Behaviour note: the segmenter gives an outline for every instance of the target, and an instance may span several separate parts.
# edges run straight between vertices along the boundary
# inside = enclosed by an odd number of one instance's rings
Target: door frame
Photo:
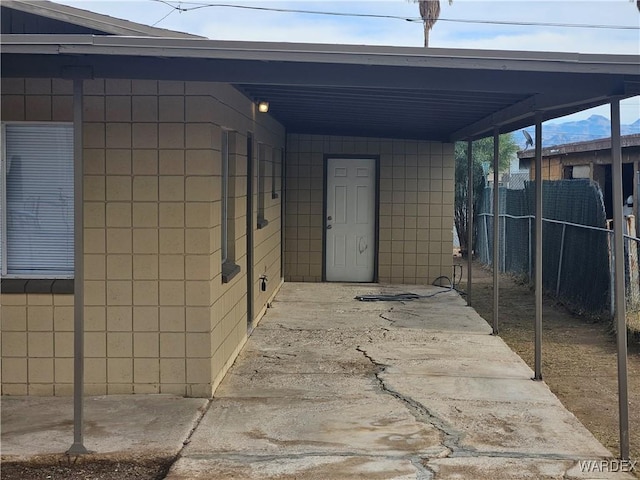
[[[359,159],[374,160],[375,168],[374,197],[374,262],[373,283],[377,283],[379,279],[379,239],[380,185],[380,155],[362,154],[324,154],[323,163],[323,190],[322,229],[322,281],[326,283],[326,265],[327,247],[326,242],[327,238],[326,231],[327,207],[328,193],[327,189],[328,185],[327,179],[328,175],[328,159]]]

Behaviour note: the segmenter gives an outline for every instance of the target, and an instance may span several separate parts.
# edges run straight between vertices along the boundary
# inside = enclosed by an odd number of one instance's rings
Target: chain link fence
[[[607,224],[602,193],[596,184],[588,180],[561,180],[543,182],[543,287],[578,310],[599,313],[610,310],[611,304],[611,266],[609,248],[611,230],[607,229]],[[500,271],[522,275],[532,283],[535,260],[535,182],[527,182],[522,190],[511,190],[500,187],[499,194],[500,211],[498,216],[500,237],[498,263]],[[478,215],[478,237],[476,253],[481,262],[493,265],[493,191],[490,187],[485,189]]]

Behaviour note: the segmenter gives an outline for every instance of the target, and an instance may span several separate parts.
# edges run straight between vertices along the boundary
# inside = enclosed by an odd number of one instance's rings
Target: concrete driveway
[[[173,480],[192,479],[510,479],[633,478],[627,474],[610,472],[626,468],[611,460],[611,455],[559,401],[542,382],[531,381],[533,371],[498,337],[491,336],[489,325],[454,292],[434,287],[286,283],[228,374],[188,444],[166,478]],[[353,299],[358,294],[409,292],[426,297],[406,302],[361,302]]]

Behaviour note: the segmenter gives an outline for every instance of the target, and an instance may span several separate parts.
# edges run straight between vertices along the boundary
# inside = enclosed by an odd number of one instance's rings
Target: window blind
[[[7,275],[27,276],[68,277],[73,276],[74,260],[73,237],[74,233],[73,174],[73,127],[69,124],[5,124],[5,137],[4,178],[6,185],[0,199],[4,199],[3,232],[6,263],[3,268]]]

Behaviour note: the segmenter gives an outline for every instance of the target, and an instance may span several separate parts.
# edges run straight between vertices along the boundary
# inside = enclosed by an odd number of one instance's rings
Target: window
[[[563,169],[563,179],[573,179],[573,166],[565,166]]]
[[[282,165],[283,149],[278,149],[274,148],[272,151],[271,174],[272,190],[272,199],[277,199],[279,196],[279,190],[278,185],[280,176],[279,171]]]
[[[258,215],[257,228],[260,229],[265,227],[268,223],[268,221],[265,217],[265,194],[266,188],[265,188],[267,169],[266,165],[267,159],[267,145],[263,144],[259,144],[258,159]]]
[[[9,123],[2,126],[3,142],[0,182],[0,267],[3,278],[73,278],[74,268],[73,147],[73,124],[53,123]]]
[[[240,267],[235,264],[235,179],[233,164],[231,157],[231,153],[234,149],[235,143],[235,136],[233,132],[223,129],[221,143],[221,251],[222,273],[222,282],[227,283],[240,271]]]
[[[229,217],[228,213],[229,197],[229,131],[223,131],[222,134],[221,157],[221,168],[222,172],[221,185],[221,248],[222,264],[226,263],[229,257],[229,243],[229,230],[228,221]]]

